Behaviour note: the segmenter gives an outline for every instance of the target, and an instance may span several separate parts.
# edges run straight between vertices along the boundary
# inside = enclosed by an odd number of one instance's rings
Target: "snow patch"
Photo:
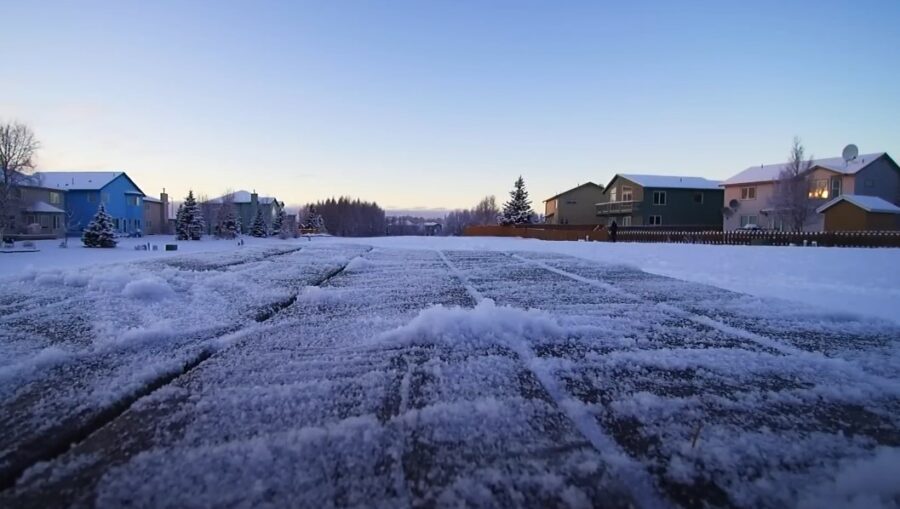
[[[345,268],[345,272],[361,272],[372,266],[372,262],[369,260],[361,256],[357,256],[348,263]]]
[[[566,332],[550,314],[540,310],[527,310],[505,306],[497,306],[492,299],[484,299],[473,308],[451,307],[436,305],[423,310],[410,322],[398,328],[376,336],[375,341],[381,343],[388,343],[404,345],[413,344],[445,343],[451,345],[468,343],[477,346],[485,346],[497,344],[513,347],[521,343],[536,339],[558,338],[565,337]]]
[[[166,281],[156,277],[148,277],[127,283],[124,287],[122,291],[123,296],[148,302],[157,302],[172,297],[176,294]]]
[[[298,301],[320,305],[333,304],[341,301],[345,292],[337,289],[329,288],[324,288],[316,286],[306,286],[302,291],[298,297]]]

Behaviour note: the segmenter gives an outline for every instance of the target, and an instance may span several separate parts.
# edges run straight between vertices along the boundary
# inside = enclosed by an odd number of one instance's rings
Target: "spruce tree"
[[[281,232],[285,216],[283,209],[279,209],[274,220],[272,224],[272,234],[280,234]]]
[[[523,178],[521,176],[515,181],[514,188],[510,193],[510,200],[505,203],[499,221],[503,225],[526,224],[533,222],[534,211],[531,208],[531,202],[528,197]]]
[[[313,230],[317,232],[324,230],[324,220],[313,205],[308,205],[307,212],[301,227],[306,230]]]
[[[186,220],[185,222],[185,214],[184,205],[180,204],[177,210],[176,215],[176,223],[175,227],[176,231],[176,240],[189,240],[189,233]]]
[[[265,222],[263,216],[261,208],[257,208],[257,212],[252,224],[250,234],[251,236],[258,237],[262,238],[267,236],[267,230]]]
[[[205,226],[204,220],[199,205],[194,197],[192,190],[189,190],[189,193],[184,202],[184,220],[189,240],[198,240],[202,237]]]
[[[111,248],[116,246],[115,233],[111,216],[105,211],[105,207],[101,203],[96,214],[83,233],[82,240],[83,244],[87,247],[92,247]]]

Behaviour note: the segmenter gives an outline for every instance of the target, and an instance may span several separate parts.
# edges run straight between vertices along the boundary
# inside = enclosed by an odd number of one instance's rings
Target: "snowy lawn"
[[[663,507],[893,506],[900,498],[895,472],[900,468],[900,327],[895,322],[821,310],[799,302],[743,294],[592,260],[621,253],[679,248],[685,257],[721,246],[617,245],[489,239],[375,239],[255,240],[241,248],[211,240],[192,244],[193,253],[112,251],[105,265],[69,261],[68,268],[20,271],[4,280],[0,313],[0,507],[398,506]],[[820,256],[833,250],[773,248],[787,256]],[[876,264],[881,250],[852,250],[859,264]]]

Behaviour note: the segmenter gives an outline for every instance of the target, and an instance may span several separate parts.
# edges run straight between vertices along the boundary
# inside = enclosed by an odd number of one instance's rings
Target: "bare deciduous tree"
[[[799,137],[795,136],[788,161],[783,167],[776,182],[771,202],[775,214],[779,215],[789,229],[800,232],[814,212],[815,204],[809,198],[810,181],[809,176],[812,165],[812,158],[804,158],[804,148]]]
[[[500,213],[500,209],[497,205],[495,196],[491,195],[485,197],[476,205],[472,211],[473,219],[477,225],[490,225],[497,224],[497,219]]]
[[[34,155],[39,147],[39,143],[36,139],[33,132],[27,125],[16,122],[0,123],[0,239],[7,230],[14,228],[21,191],[19,187],[30,180],[34,169]]]

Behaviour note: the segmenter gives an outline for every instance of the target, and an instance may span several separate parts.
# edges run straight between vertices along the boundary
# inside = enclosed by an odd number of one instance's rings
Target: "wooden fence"
[[[580,240],[595,241],[604,241],[608,240],[608,235],[605,229],[596,231],[592,230],[551,229],[519,227],[491,226],[469,226],[464,231],[464,236],[487,236],[510,237],[532,238],[544,240],[576,241]]]
[[[617,242],[687,243],[729,245],[784,245],[843,247],[900,247],[900,231],[803,232],[751,231],[658,231],[643,229],[645,230],[620,230],[617,235]],[[463,234],[467,236],[490,236],[535,238],[543,240],[567,240],[608,241],[608,233],[605,229],[599,230],[569,230],[545,229],[536,224],[535,227],[476,226],[467,228]]]

